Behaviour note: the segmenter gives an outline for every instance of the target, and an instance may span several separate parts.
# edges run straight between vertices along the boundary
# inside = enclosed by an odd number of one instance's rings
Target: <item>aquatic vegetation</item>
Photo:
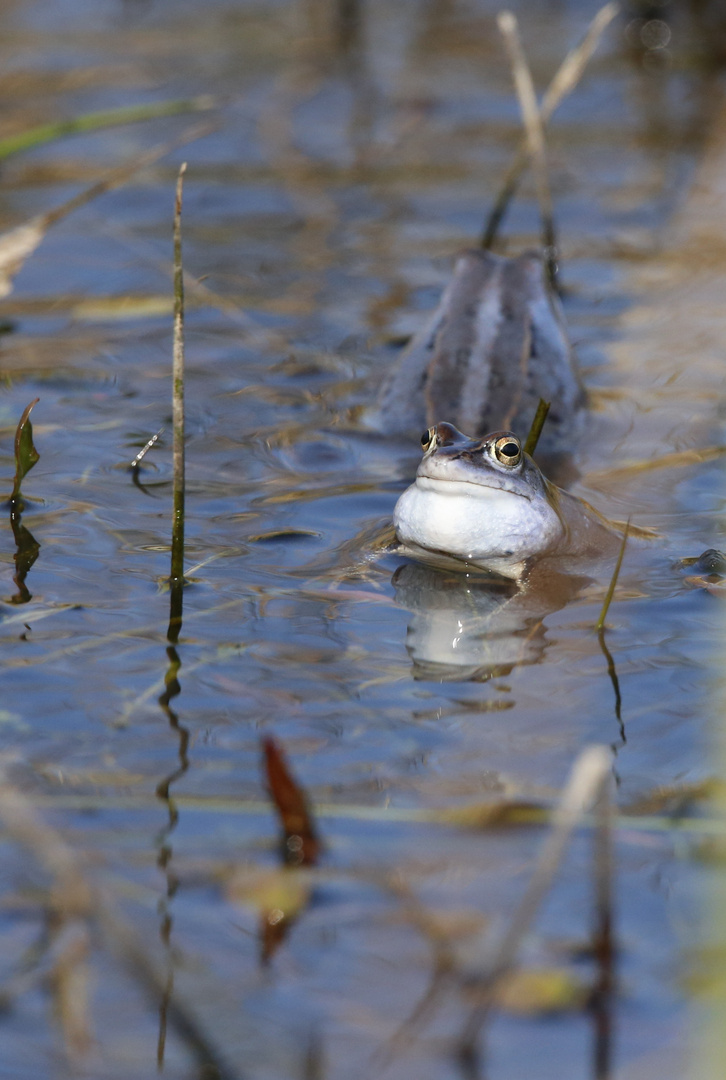
[[[148,103],[93,112],[63,120],[40,125],[14,135],[0,138],[0,160],[62,138],[78,134],[160,118],[201,111],[207,111],[217,106],[215,101],[210,95],[202,95],[195,98]]]
[[[706,656],[719,631],[719,605],[685,578],[675,559],[722,545],[717,385],[723,361],[721,213],[691,259],[666,230],[702,155],[700,94],[712,96],[712,82],[682,71],[679,35],[659,74],[633,66],[618,22],[545,148],[558,219],[562,298],[592,397],[572,473],[573,491],[617,519],[635,514],[625,560],[614,575],[617,548],[588,576],[553,575],[532,591],[403,562],[389,548],[391,507],[415,467],[413,444],[358,425],[375,372],[394,363],[393,341],[418,330],[446,281],[451,254],[476,235],[522,144],[509,70],[489,5],[265,5],[236,11],[212,1],[201,24],[174,7],[63,8],[61,31],[5,28],[13,75],[32,87],[29,106],[7,74],[0,79],[9,132],[146,93],[192,95],[209,85],[221,102],[219,130],[195,145],[184,184],[184,264],[178,198],[176,258],[170,257],[171,208],[182,155],[148,162],[131,183],[68,214],[5,275],[14,297],[0,303],[4,473],[11,488],[17,420],[31,398],[40,468],[19,478],[17,497],[27,505],[3,556],[20,598],[0,605],[3,758],[0,762],[0,830],[5,841],[0,986],[5,1068],[34,1075],[219,1076],[225,1079],[476,1076],[637,1075],[641,1063],[668,1080],[684,1074],[676,1053],[689,1004],[681,975],[695,889],[721,862],[726,827],[707,802],[720,783],[702,749]],[[118,159],[138,163],[153,133],[119,128],[8,159],[1,178],[7,227],[92,191]],[[613,19],[613,8],[523,5],[517,12],[535,83],[544,85],[569,42]],[[538,240],[536,185],[526,183],[497,252],[507,257]],[[32,570],[17,557],[26,524],[44,544]],[[553,109],[552,89],[536,104],[543,129]],[[689,20],[691,8],[671,4],[667,18]],[[645,526],[658,532],[657,544],[634,541]],[[342,36],[336,19],[344,7],[354,14]],[[515,437],[523,444],[537,397]]]

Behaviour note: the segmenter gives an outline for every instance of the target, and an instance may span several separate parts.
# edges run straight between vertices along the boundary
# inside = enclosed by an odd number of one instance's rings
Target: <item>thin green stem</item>
[[[611,580],[601,611],[596,627],[598,634],[604,629],[605,621],[614,594],[622,563],[630,526],[630,516],[626,523],[618,556]]]
[[[550,408],[550,402],[546,402],[540,397],[537,409],[524,446],[524,451],[531,456],[535,451],[537,445]]]
[[[65,136],[167,116],[208,110],[214,107],[216,101],[207,94],[196,98],[144,104],[94,112],[61,121],[44,124],[0,140],[0,160],[22,151],[50,142]]]

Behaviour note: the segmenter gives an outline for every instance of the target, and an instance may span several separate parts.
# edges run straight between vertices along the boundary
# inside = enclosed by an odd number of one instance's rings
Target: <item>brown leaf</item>
[[[263,740],[265,770],[269,794],[279,815],[283,834],[283,858],[286,864],[296,866],[308,866],[316,863],[320,853],[320,846],[305,793],[292,776],[281,751],[274,739],[267,737]]]

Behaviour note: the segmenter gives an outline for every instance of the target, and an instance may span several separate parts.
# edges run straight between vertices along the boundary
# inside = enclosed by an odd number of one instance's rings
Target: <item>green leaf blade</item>
[[[20,497],[21,484],[24,478],[37,462],[40,456],[33,443],[33,435],[32,424],[30,420],[30,413],[40,399],[36,398],[25,409],[17,426],[14,444],[14,450],[16,469],[13,489],[11,500],[16,502]]]

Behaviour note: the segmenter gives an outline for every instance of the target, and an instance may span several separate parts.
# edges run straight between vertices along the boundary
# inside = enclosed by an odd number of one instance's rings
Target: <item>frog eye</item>
[[[516,466],[520,462],[522,454],[521,445],[518,439],[511,435],[500,437],[494,444],[494,452],[497,460],[504,465],[511,467]]]
[[[436,434],[436,429],[432,427],[424,432],[421,437],[421,446],[424,452],[426,452],[435,444]]]

